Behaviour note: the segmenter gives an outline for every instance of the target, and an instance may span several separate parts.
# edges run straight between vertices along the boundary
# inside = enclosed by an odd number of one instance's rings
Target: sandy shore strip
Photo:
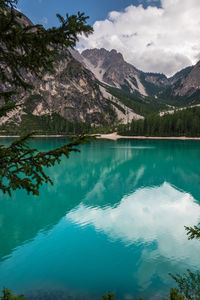
[[[147,139],[156,140],[200,140],[200,137],[187,137],[183,136],[179,137],[156,137],[158,136],[153,137],[149,136],[150,137],[144,136],[122,136],[117,134],[117,132],[112,132],[114,133],[106,134],[91,134],[91,136],[96,136],[96,138],[101,139],[117,140],[120,139],[134,139],[139,140],[137,139],[149,140]],[[72,137],[69,135],[33,135],[32,138],[36,137],[43,138],[49,138],[66,137]],[[20,136],[15,135],[11,136],[5,135],[1,135],[0,138],[19,138]]]
[[[108,134],[103,134],[97,135],[97,138],[102,139],[116,140],[121,139],[145,139],[162,140],[200,140],[200,137],[184,137],[186,136],[178,137],[155,137],[137,136],[124,136],[118,135],[115,131],[114,133]]]
[[[50,136],[50,138],[63,137],[67,137],[67,135],[32,135],[31,138],[36,137],[45,137],[49,138]],[[18,138],[21,136],[17,135],[10,135],[12,136],[4,135],[6,136],[2,135],[1,134],[0,138]]]

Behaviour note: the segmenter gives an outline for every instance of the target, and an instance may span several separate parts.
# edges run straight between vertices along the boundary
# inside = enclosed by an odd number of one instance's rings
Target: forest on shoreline
[[[158,136],[163,137],[167,136],[170,137],[178,137],[182,136],[191,137],[200,137],[200,108],[197,107],[190,108],[176,111],[172,114],[165,114],[164,116],[154,115],[156,114],[148,115],[145,119],[137,120],[133,120],[130,124],[126,125],[122,125],[118,126],[118,134],[122,135],[135,136],[150,136],[154,137]]]
[[[191,108],[176,111],[172,114],[167,113],[163,116],[159,116],[158,114],[149,114],[144,119],[136,120],[132,120],[132,122],[128,124],[93,126],[89,123],[84,122],[78,123],[72,123],[56,114],[41,116],[41,117],[29,115],[24,115],[20,126],[0,126],[0,135],[18,135],[25,134],[28,132],[33,132],[38,135],[68,135],[91,134],[96,134],[117,132],[119,135],[126,136],[168,137],[179,137],[183,136],[190,137],[200,137],[200,107],[193,107]]]

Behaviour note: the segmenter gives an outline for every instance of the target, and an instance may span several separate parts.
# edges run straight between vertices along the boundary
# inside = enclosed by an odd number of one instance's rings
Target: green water
[[[187,241],[184,225],[197,224],[200,218],[200,141],[139,141],[127,140],[111,141],[101,140],[80,147],[81,154],[73,153],[69,160],[64,159],[60,165],[48,170],[48,173],[54,181],[54,186],[46,185],[41,188],[39,197],[28,196],[22,191],[14,192],[12,198],[0,194],[0,288],[7,287],[17,293],[21,292],[33,299],[100,299],[102,294],[110,291],[116,293],[116,299],[137,299],[142,296],[146,299],[161,299],[169,293],[169,288],[175,284],[167,273],[182,273],[188,268],[194,271],[200,269],[200,241]],[[62,145],[66,140],[61,139],[37,139],[32,142],[33,146],[45,150]]]

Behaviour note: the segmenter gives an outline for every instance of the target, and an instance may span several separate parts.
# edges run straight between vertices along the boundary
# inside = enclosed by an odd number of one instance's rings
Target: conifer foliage
[[[3,289],[2,292],[2,296],[0,296],[0,300],[27,300],[27,298],[25,298],[22,294],[18,295],[14,295],[9,289]]]
[[[76,15],[67,15],[64,19],[61,15],[57,15],[60,22],[60,26],[46,29],[41,25],[34,25],[20,12],[17,9],[18,0],[0,0],[0,104],[0,117],[4,116],[10,111],[22,104],[16,104],[16,98],[19,102],[21,91],[33,88],[25,76],[26,75],[41,77],[46,72],[53,72],[54,68],[54,62],[60,50],[75,46],[78,39],[79,34],[89,35],[93,30],[91,26],[87,25],[87,16],[80,12]],[[41,152],[36,149],[31,149],[27,142],[31,135],[29,134],[20,138],[7,147],[0,145],[0,190],[11,195],[11,191],[21,188],[36,195],[39,193],[39,186],[46,182],[52,183],[51,179],[44,173],[44,167],[49,167],[60,161],[62,155],[69,157],[70,152],[79,150],[74,147],[86,141],[86,137],[80,137],[66,145],[56,149],[46,152]]]

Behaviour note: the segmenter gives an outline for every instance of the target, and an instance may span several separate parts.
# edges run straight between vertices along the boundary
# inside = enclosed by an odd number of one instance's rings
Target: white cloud
[[[109,50],[114,48],[123,54],[125,59],[140,69],[146,71],[150,71],[163,73],[170,75],[187,66],[196,63],[200,55],[200,19],[199,21],[200,9],[199,0],[161,0],[162,8],[148,6],[146,9],[141,5],[137,7],[132,5],[127,7],[123,12],[112,11],[106,20],[100,21],[96,21],[94,25],[94,34],[86,38],[81,36],[78,46],[79,50],[86,48],[105,48]]]

